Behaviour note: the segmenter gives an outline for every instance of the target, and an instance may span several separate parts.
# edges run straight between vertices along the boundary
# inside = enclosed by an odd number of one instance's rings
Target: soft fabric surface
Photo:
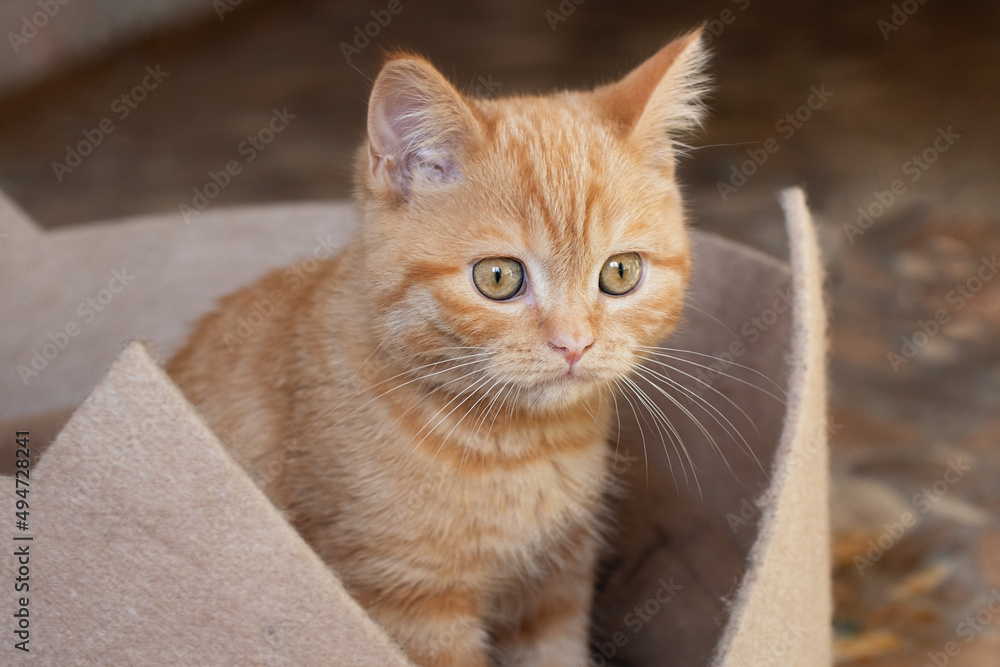
[[[351,599],[330,571],[238,467],[139,343],[127,347],[108,375],[74,415],[31,476],[31,532],[37,538],[30,545],[31,584],[29,610],[34,623],[27,656],[45,665],[218,664],[314,665],[335,663],[334,656],[352,655],[351,664],[381,667],[406,664],[400,651]],[[11,619],[13,596],[4,596],[4,616]]]
[[[32,473],[32,529],[32,656],[46,664],[402,664],[398,651],[346,595],[337,581],[237,467],[141,345],[123,346],[136,337],[147,340],[154,359],[161,361],[180,345],[196,318],[213,307],[215,300],[273,267],[334,251],[356,226],[353,210],[344,204],[209,211],[190,227],[174,214],[40,233],[8,200],[0,199],[0,304],[5,314],[0,352],[4,469],[10,471],[12,430],[30,423],[36,448],[65,420],[65,410],[84,402]],[[820,268],[811,223],[800,191],[784,193],[793,269],[719,239],[695,233],[696,271],[683,327],[663,345],[684,350],[689,362],[703,363],[741,343],[745,349],[723,370],[734,377],[707,376],[711,389],[674,370],[669,375],[715,405],[713,416],[684,401],[718,443],[718,453],[680,407],[645,386],[686,442],[690,460],[665,445],[651,421],[620,400],[621,446],[632,461],[617,473],[627,490],[616,504],[618,521],[597,594],[594,633],[595,664],[661,665],[830,664],[830,627],[824,367],[825,334]],[[73,321],[80,329],[26,385],[15,370]],[[79,309],[124,268],[129,281],[89,320]],[[675,360],[673,366],[697,377],[698,367]],[[13,598],[3,596],[0,610],[11,619]],[[741,451],[744,437],[757,460]]]

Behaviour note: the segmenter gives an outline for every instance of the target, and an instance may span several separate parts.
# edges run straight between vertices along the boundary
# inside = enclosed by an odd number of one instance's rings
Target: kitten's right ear
[[[389,61],[382,69],[375,83],[370,97],[367,126],[368,132],[370,173],[374,182],[394,190],[404,199],[408,199],[417,181],[444,183],[460,180],[462,154],[480,131],[479,125],[461,95],[436,69],[423,59],[411,56],[402,56]]]
[[[709,88],[705,69],[709,55],[703,37],[703,28],[698,28],[674,40],[619,81],[596,89],[594,93],[600,110],[651,157],[653,162],[671,168],[676,150],[675,141],[699,126],[704,110],[702,98]]]

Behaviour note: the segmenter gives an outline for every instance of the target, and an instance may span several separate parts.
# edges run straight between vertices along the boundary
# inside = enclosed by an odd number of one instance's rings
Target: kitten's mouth
[[[582,372],[573,365],[564,372],[551,378],[543,383],[549,386],[558,386],[577,385],[587,383],[593,381],[594,377],[590,373]]]

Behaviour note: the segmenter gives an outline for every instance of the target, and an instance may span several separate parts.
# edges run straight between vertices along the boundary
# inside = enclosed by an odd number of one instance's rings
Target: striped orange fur
[[[602,529],[603,499],[609,490],[611,389],[639,363],[639,347],[663,340],[680,318],[691,263],[681,198],[674,176],[677,136],[698,123],[705,53],[697,30],[677,39],[620,81],[590,91],[484,100],[465,97],[419,56],[395,55],[388,60],[374,85],[369,106],[368,138],[357,160],[357,203],[363,223],[358,237],[291,291],[278,271],[223,300],[219,310],[206,317],[167,369],[220,437],[360,602],[418,664],[431,666],[584,665],[594,563]],[[511,258],[523,269],[521,292],[506,300],[487,299],[473,281],[472,266],[487,258]],[[598,278],[610,257],[638,252],[643,274],[631,292],[618,296],[600,291]],[[277,289],[285,298],[266,321],[235,348],[225,342],[238,320]]]

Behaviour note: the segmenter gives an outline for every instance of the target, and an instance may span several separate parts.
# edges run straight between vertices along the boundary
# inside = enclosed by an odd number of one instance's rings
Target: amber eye
[[[473,268],[473,278],[477,288],[485,296],[490,299],[499,301],[508,299],[516,295],[520,290],[524,281],[524,273],[522,265],[516,260],[508,258],[487,258],[476,263]]]
[[[599,286],[602,291],[611,295],[622,295],[631,291],[638,283],[642,274],[642,261],[638,253],[630,252],[613,255],[605,262],[601,270],[599,280]]]

